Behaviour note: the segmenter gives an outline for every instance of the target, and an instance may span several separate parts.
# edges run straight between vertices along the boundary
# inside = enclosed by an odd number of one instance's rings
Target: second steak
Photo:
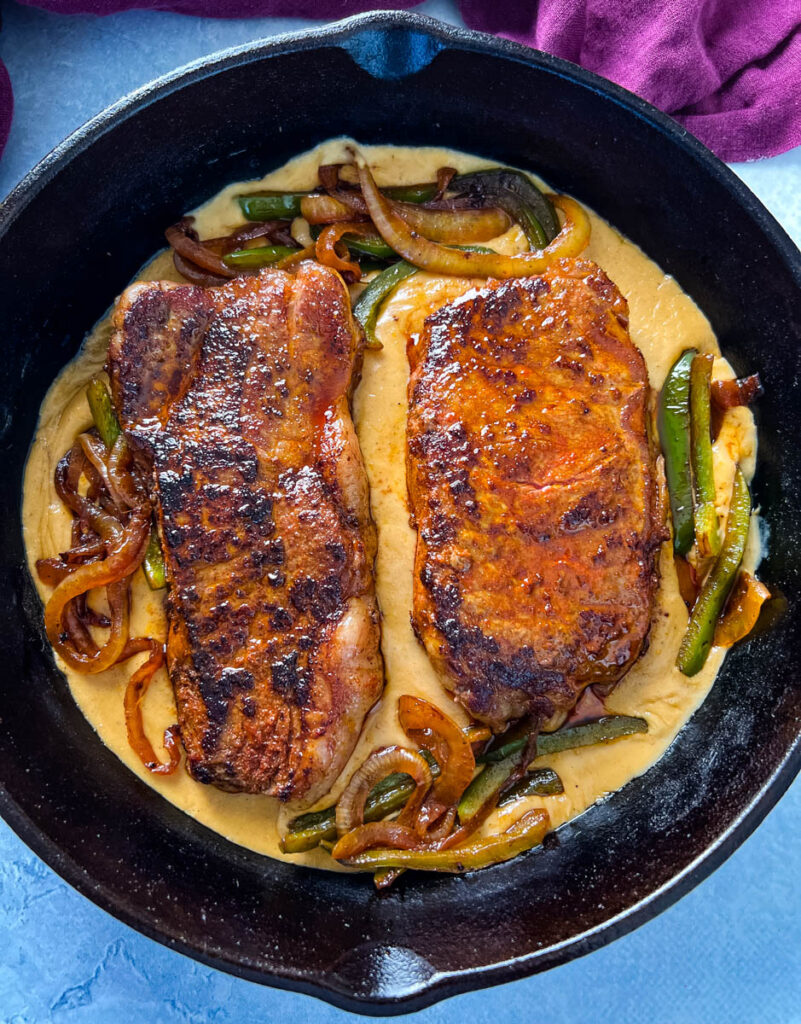
[[[539,277],[493,282],[429,316],[419,340],[411,340],[407,464],[411,511],[418,533],[415,567],[413,625],[445,684],[474,716],[498,730],[511,720],[532,713],[544,721],[571,708],[586,685],[615,683],[640,655],[648,632],[657,580],[655,557],[662,535],[653,462],[646,429],[648,381],[644,358],[628,337],[627,302],[594,262],[564,259]]]

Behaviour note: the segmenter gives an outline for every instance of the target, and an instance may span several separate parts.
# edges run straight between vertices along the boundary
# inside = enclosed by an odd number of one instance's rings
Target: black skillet
[[[90,122],[41,163],[12,194],[0,212],[3,348],[0,384],[0,441],[3,465],[0,651],[4,681],[0,691],[0,810],[7,821],[41,857],[81,892],[135,928],[185,953],[249,979],[311,993],[353,1010],[399,1014],[449,995],[544,970],[606,943],[658,913],[708,874],[749,834],[788,786],[801,763],[798,606],[801,526],[801,259],[784,232],[736,177],[679,126],[632,95],[568,63],[496,39],[445,27],[421,16],[376,13],[216,56],[145,88]],[[545,847],[503,866],[463,878],[407,876],[387,895],[378,897],[367,878],[318,873],[265,859],[232,845],[180,813],[136,778],[100,742],[73,703],[43,635],[41,609],[24,563],[19,510],[22,471],[45,390],[90,327],[162,240],[164,227],[231,181],[256,177],[325,138],[345,132],[365,142],[452,146],[528,168],[592,206],[675,276],[708,316],[736,370],[760,373],[767,393],[759,405],[760,459],[754,491],[772,531],[763,576],[788,602],[780,623],[731,654],[712,693],[656,767],[554,835]]]

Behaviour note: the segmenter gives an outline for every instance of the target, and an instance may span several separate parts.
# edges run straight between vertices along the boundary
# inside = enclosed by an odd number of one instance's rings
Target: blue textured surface
[[[566,1022],[687,1022],[693,1024],[801,1020],[801,898],[797,881],[801,868],[801,850],[796,825],[801,814],[801,783],[797,781],[759,830],[715,874],[675,906],[634,933],[587,957],[541,976],[450,1000],[417,1015],[428,1024],[513,1021]],[[0,821],[0,1020],[13,1024],[69,1020],[78,1024],[208,1022],[243,1024],[292,1018],[296,1023],[342,1021],[349,1015],[306,997],[264,989],[201,966],[146,939],[111,918],[62,882]],[[299,20],[260,19],[224,22],[159,14],[132,13],[105,19],[56,17],[6,4],[0,46],[15,88],[16,112],[10,143],[0,164],[0,196],[6,193],[41,157],[74,128],[125,93],[160,74],[215,50],[303,25]],[[801,243],[801,149],[784,156],[735,168],[791,233]],[[447,0],[432,0],[420,9],[448,21],[459,21]]]

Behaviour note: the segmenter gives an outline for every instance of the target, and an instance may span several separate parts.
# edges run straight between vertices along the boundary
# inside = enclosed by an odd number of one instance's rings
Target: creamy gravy
[[[479,282],[420,273],[404,281],[385,304],[376,329],[384,349],[366,353],[362,379],[354,400],[354,417],[370,482],[372,512],[378,528],[377,589],[382,612],[382,646],[387,675],[384,696],[368,717],[349,765],[320,807],[335,799],[353,770],[377,745],[407,742],[396,719],[397,698],[404,692],[427,698],[463,724],[468,716],[446,695],[410,626],[415,533],[409,526],[404,459],[408,366],[406,358],[406,335],[420,331],[425,316]],[[644,716],[649,732],[540,759],[560,773],[566,791],[560,796],[526,798],[499,811],[484,825],[487,831],[516,819],[527,808],[545,806],[555,828],[642,773],[660,757],[712,686],[726,652],[715,647],[701,673],[688,680],[673,664],[688,617],[678,591],[669,545],[664,545],[661,558],[662,579],[653,618],[649,649],[605,701],[610,712]],[[150,775],[128,746],[123,711],[126,680],[140,658],[96,676],[85,676],[61,665],[77,703],[100,737],[132,771],[185,812],[232,841],[269,856],[313,866],[340,869],[323,850],[287,857],[277,845],[286,823],[299,810],[268,797],[226,793],[193,781],[182,768],[171,777]],[[652,386],[658,389],[676,356],[688,346],[720,355],[716,339],[706,318],[673,279],[604,221],[590,212],[593,236],[585,255],[597,261],[629,300],[631,337],[645,357]],[[110,328],[106,318],[92,331],[78,355],[57,378],[45,399],[26,471],[23,506],[24,533],[30,568],[44,602],[50,590],[38,583],[34,562],[69,547],[70,519],[53,489],[53,470],[77,433],[91,425],[84,385],[104,364]],[[200,238],[224,235],[243,223],[235,196],[261,188],[304,190],[314,187],[318,165],[346,160],[344,139],[330,140],[258,181],[230,185],[195,213]],[[380,184],[408,184],[432,179],[437,168],[446,164],[464,172],[493,165],[488,161],[446,149],[362,146]],[[751,478],[757,443],[752,416],[746,408],[729,411],[714,448],[719,511],[724,516],[736,462]],[[150,592],[140,570],[134,579],[131,633],[165,638],[164,592]],[[177,715],[165,670],[155,677],[144,703],[145,726],[154,744]],[[174,270],[170,253],[162,253],[143,269],[138,278],[182,280]],[[509,254],[525,248],[523,234],[516,226],[490,245]],[[753,522],[745,564],[753,570],[759,559],[758,530]],[[725,360],[716,359],[715,375],[732,376]]]

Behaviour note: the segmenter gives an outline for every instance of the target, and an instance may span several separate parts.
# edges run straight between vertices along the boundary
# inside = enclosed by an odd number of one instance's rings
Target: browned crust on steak
[[[376,540],[369,510],[366,478],[347,403],[360,350],[345,287],[336,273],[307,262],[294,275],[272,270],[212,290],[159,283],[134,285],[123,295],[116,310],[108,363],[115,404],[129,439],[152,457],[159,524],[168,575],[168,665],[190,772],[197,779],[226,789],[311,800],[331,786],[355,745],[364,717],[382,690],[378,616],[372,574]]]
[[[411,510],[418,532],[415,567],[413,625],[445,684],[475,717],[500,729],[510,720],[532,713],[544,720],[571,708],[585,685],[615,683],[640,655],[648,633],[657,578],[655,555],[662,537],[652,453],[647,432],[648,379],[643,357],[628,337],[628,307],[618,289],[593,262],[564,259],[539,277],[492,282],[429,316],[417,344],[411,338],[407,467]]]

